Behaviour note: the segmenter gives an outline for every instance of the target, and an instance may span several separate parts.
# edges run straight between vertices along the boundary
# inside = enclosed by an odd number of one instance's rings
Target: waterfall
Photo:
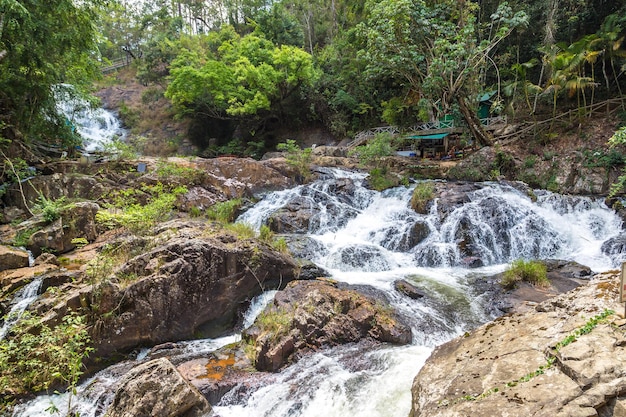
[[[76,128],[77,133],[83,138],[83,147],[85,151],[90,152],[103,150],[108,144],[115,140],[123,140],[127,135],[127,131],[122,126],[121,122],[115,113],[101,107],[93,107],[86,101],[77,97],[76,93],[73,93],[73,86],[69,85],[59,85],[55,90],[55,96],[57,99],[57,106],[60,112],[64,115],[69,123]]]
[[[16,294],[10,305],[11,307],[0,330],[0,340],[4,339],[11,328],[22,316],[29,305],[33,303],[38,297],[42,282],[42,278],[38,277],[19,290]]]
[[[344,283],[374,287],[385,295],[390,305],[413,329],[413,342],[407,346],[370,345],[358,344],[328,348],[307,356],[282,371],[267,385],[242,397],[237,387],[213,408],[220,417],[300,417],[357,415],[361,417],[406,417],[410,409],[412,380],[435,347],[501,314],[493,304],[490,294],[477,284],[483,278],[503,271],[510,262],[519,258],[534,259],[556,258],[580,262],[598,272],[612,268],[623,254],[604,253],[601,244],[618,235],[622,227],[620,219],[599,200],[585,197],[567,197],[545,191],[536,191],[533,199],[511,186],[497,183],[480,184],[465,196],[464,203],[445,207],[445,202],[437,200],[426,214],[418,214],[409,207],[413,187],[399,187],[379,193],[365,188],[366,175],[333,169],[324,170],[321,179],[311,184],[269,194],[237,219],[258,228],[271,222],[289,230],[295,242],[304,242],[305,249],[298,253],[330,273],[333,279]],[[93,379],[79,387],[79,402],[82,416],[102,416],[111,397],[110,388],[94,388],[98,383]],[[235,334],[221,339],[179,343],[191,355],[208,352],[240,338]],[[393,285],[398,279],[407,280],[426,294],[423,298],[413,300],[397,291]],[[253,301],[243,326],[248,325],[274,294],[267,294]],[[115,380],[115,366],[94,378]],[[26,408],[21,408],[14,416],[44,416]],[[469,260],[479,260],[481,267],[469,269]],[[104,392],[110,392],[95,398],[87,392]],[[140,360],[150,358],[146,350]]]

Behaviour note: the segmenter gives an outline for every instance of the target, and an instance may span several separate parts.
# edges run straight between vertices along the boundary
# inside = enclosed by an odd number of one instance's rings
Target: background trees
[[[78,3],[71,0],[61,0],[43,3],[35,0],[0,0],[0,135],[13,136],[18,131],[29,137],[45,136],[49,142],[72,141],[72,130],[58,114],[52,87],[60,83],[72,83],[79,89],[90,84],[98,68],[97,57],[94,53],[96,33],[94,23],[99,2],[91,0]]]

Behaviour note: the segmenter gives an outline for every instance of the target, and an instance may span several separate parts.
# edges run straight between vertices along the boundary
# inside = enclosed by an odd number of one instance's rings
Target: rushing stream
[[[410,409],[410,388],[413,379],[434,347],[500,314],[492,304],[489,294],[482,293],[474,283],[481,278],[504,270],[508,263],[518,258],[574,260],[599,272],[616,266],[623,255],[606,255],[601,248],[603,243],[618,234],[622,227],[620,219],[600,201],[582,197],[569,197],[538,190],[536,201],[508,184],[488,183],[469,192],[465,203],[442,209],[436,203],[427,214],[418,214],[408,207],[413,188],[402,187],[379,193],[363,187],[365,175],[338,170],[328,170],[322,179],[312,184],[269,194],[237,220],[258,228],[279,211],[291,206],[310,212],[308,222],[296,225],[302,238],[296,252],[327,271],[336,280],[357,285],[368,285],[384,292],[389,302],[412,326],[414,343],[404,347],[351,345],[327,349],[305,357],[279,374],[271,383],[246,396],[228,394],[213,408],[220,417],[343,417],[349,415],[364,417],[406,417]],[[102,372],[80,386],[78,402],[81,416],[101,416],[111,400],[110,386],[116,381],[119,364]],[[237,334],[222,339],[188,342],[189,353],[207,352],[237,339]],[[400,279],[408,280],[428,295],[414,301],[396,291],[393,283]],[[14,416],[45,416],[42,407],[52,399],[45,397],[21,407]],[[247,317],[247,325],[272,295],[265,293]],[[484,265],[479,268],[468,269],[468,251]],[[145,352],[137,358],[143,360]]]

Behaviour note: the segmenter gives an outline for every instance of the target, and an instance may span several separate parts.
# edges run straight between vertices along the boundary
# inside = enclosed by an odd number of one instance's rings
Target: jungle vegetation
[[[533,115],[544,109],[577,108],[623,94],[626,57],[624,45],[626,1],[587,0],[477,1],[437,0],[172,0],[59,0],[49,4],[32,0],[0,0],[0,134],[3,138],[66,144],[78,140],[56,109],[55,86],[70,83],[78,94],[85,93],[100,74],[99,68],[121,58],[131,61],[142,84],[158,86],[174,107],[177,116],[191,120],[190,137],[201,150],[210,146],[227,153],[250,154],[276,146],[276,130],[321,125],[338,138],[350,137],[362,129],[383,124],[407,126],[451,113],[466,121],[474,138],[484,145],[492,141],[476,122],[475,109],[480,93],[495,91],[492,112]]]

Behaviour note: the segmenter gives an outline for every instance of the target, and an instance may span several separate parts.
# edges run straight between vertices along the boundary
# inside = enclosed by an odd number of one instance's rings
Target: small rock
[[[414,285],[409,282],[405,280],[399,280],[394,282],[394,287],[396,290],[412,299],[419,299],[424,297],[425,295],[421,290]]]

